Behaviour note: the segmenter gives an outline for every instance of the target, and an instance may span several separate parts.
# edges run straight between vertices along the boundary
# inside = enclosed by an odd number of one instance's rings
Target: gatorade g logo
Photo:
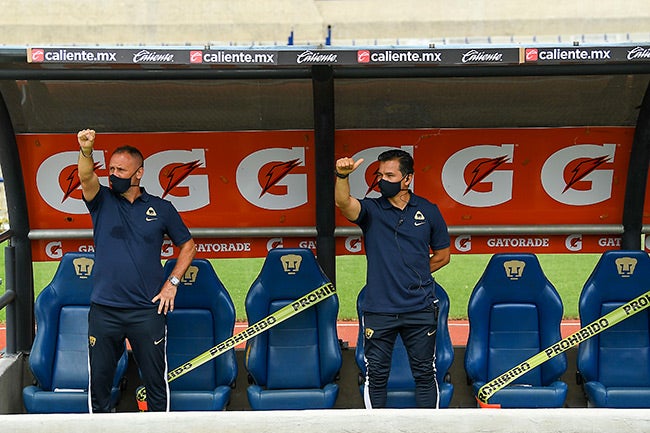
[[[461,150],[452,155],[445,163],[442,170],[442,176],[443,187],[453,200],[465,205],[475,207],[489,207],[504,203],[512,199],[513,179],[513,170],[505,170],[501,165],[513,162],[514,152],[514,144],[503,144],[499,145],[481,145],[469,147]]]
[[[44,160],[38,168],[36,176],[36,182],[39,193],[45,202],[54,209],[71,214],[86,214],[88,211],[81,198],[81,193],[72,195],[80,186],[79,179],[77,173],[77,163],[79,151],[72,151],[57,153]],[[94,155],[96,168],[105,168],[104,152],[95,150]],[[108,178],[99,176],[101,184],[108,185]]]
[[[294,147],[290,149],[274,148],[260,150],[251,154],[242,160],[236,170],[236,181],[239,191],[246,200],[257,207],[270,210],[283,210],[295,208],[307,203],[307,175],[303,173],[296,173],[296,167],[305,167],[305,149],[301,147]]]
[[[541,173],[542,186],[549,196],[558,202],[570,205],[589,205],[603,202],[611,197],[614,170],[605,168],[601,166],[614,162],[616,144],[595,145],[590,143],[568,147],[560,150],[551,155],[544,164]]]
[[[472,242],[471,235],[461,235],[456,238],[454,242],[456,249],[460,252],[467,252],[471,251],[472,247]]]
[[[283,248],[283,238],[279,237],[281,238],[272,238],[268,240],[266,245],[267,251],[269,251],[276,248]]]
[[[565,240],[565,246],[567,250],[572,251],[579,251],[582,249],[583,245],[582,235],[580,234],[573,234],[568,236],[567,236]]]
[[[362,248],[362,242],[361,237],[357,236],[350,236],[345,239],[345,247],[347,251],[355,253],[356,252],[360,252]]]
[[[206,168],[205,149],[193,149],[191,150],[169,150],[156,153],[146,158],[144,163],[145,171],[142,179],[142,183],[150,194],[165,198],[173,203],[177,210],[181,212],[196,210],[207,206],[210,202],[208,174],[193,174],[199,167]]]
[[[504,267],[506,275],[509,279],[515,281],[522,277],[525,265],[524,261],[515,260],[512,260],[504,262]]]
[[[302,257],[298,255],[292,254],[288,254],[280,257],[282,264],[284,272],[290,275],[294,275],[298,273],[301,265]]]
[[[164,239],[161,248],[161,256],[164,257],[172,257],[174,252],[173,245],[172,241],[169,239]]]
[[[61,241],[51,241],[46,245],[45,250],[46,255],[50,258],[55,259],[61,258],[63,256],[63,252],[62,245]]]
[[[623,278],[627,278],[633,275],[637,263],[637,259],[629,257],[623,257],[615,260],[617,271],[619,275]]]
[[[185,285],[192,286],[196,281],[199,270],[197,266],[196,266],[190,265],[187,270],[181,279],[181,282]]]
[[[87,279],[91,275],[94,264],[94,260],[90,258],[82,257],[81,258],[77,258],[73,260],[73,264],[76,275],[81,279]]]

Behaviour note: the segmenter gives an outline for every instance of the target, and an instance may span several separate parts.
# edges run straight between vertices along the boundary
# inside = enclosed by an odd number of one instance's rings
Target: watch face
[[[180,281],[177,277],[173,276],[168,280],[174,285],[177,286],[180,282]]]

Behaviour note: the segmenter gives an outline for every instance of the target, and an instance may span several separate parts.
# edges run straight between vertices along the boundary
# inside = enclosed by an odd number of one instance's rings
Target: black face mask
[[[382,197],[389,198],[393,197],[399,193],[401,189],[401,181],[395,182],[390,182],[386,180],[382,179],[378,182],[378,184]]]
[[[137,171],[141,167],[138,167],[132,176],[128,178],[120,178],[113,174],[109,175],[109,180],[113,191],[119,194],[123,194],[129,190],[133,186],[138,186],[131,184],[131,180]]]
[[[401,190],[401,181],[407,176],[405,176],[397,182],[390,182],[386,180],[382,179],[378,182],[378,185],[382,196],[386,198],[390,198],[396,196]]]

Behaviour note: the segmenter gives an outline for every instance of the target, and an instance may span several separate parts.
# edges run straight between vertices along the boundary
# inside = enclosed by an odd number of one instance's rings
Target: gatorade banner
[[[531,236],[507,235],[479,236],[473,235],[451,236],[451,253],[456,254],[489,254],[509,252],[564,253],[601,253],[609,249],[620,249],[621,237],[614,235],[593,235],[570,234],[549,236],[541,235]],[[271,248],[307,248],[316,253],[316,237],[295,237],[275,236],[277,237],[195,238],[198,258],[220,258],[265,257]],[[60,259],[65,252],[75,251],[84,252],[94,252],[93,239],[62,239],[58,240],[32,240],[33,261],[47,261]],[[365,255],[362,235],[350,235],[336,238],[336,255]],[[161,260],[177,257],[179,250],[166,238],[161,249]]]
[[[407,130],[341,130],[336,132],[335,157],[350,156],[365,161],[350,177],[352,195],[359,198],[378,196],[375,176],[377,155],[388,148],[400,148],[414,155],[416,173],[413,184],[413,191],[437,203],[450,227],[541,225],[621,225],[625,185],[634,129],[626,127],[593,127],[588,128],[421,129]],[[168,199],[176,206],[189,228],[314,227],[316,218],[315,185],[315,145],[312,131],[287,131],[204,132],[119,134],[98,132],[94,157],[100,182],[108,185],[108,164],[111,152],[122,144],[136,145],[145,155],[143,185],[149,193]],[[82,199],[76,169],[78,153],[75,131],[68,134],[29,134],[17,136],[25,181],[31,230],[71,230],[91,228],[91,220]],[[495,242],[516,249],[522,244],[531,252],[600,252],[612,247],[611,243],[601,248],[598,235],[592,240],[581,233],[567,233],[566,236],[502,237],[495,241],[490,237],[456,237],[454,253],[489,252]],[[34,242],[35,260],[57,260],[62,253],[89,243],[57,239]],[[239,245],[227,248],[230,257],[264,257],[268,246],[279,241],[271,238],[253,239],[238,239],[233,243],[250,244],[250,250]],[[340,240],[337,254],[362,253],[356,240],[348,237]],[[214,257],[225,251],[207,244],[232,244],[228,239],[206,241],[205,256]],[[336,212],[336,224],[340,227],[356,227]],[[650,210],[645,211],[644,224],[650,224]],[[296,239],[300,242],[313,243],[314,239]]]

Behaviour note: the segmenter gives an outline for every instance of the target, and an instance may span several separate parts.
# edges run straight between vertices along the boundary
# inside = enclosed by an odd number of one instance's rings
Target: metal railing
[[[6,307],[6,321],[7,325],[6,342],[6,353],[16,353],[15,320],[15,313],[14,302],[16,298],[16,294],[14,284],[15,257],[12,245],[10,245],[5,248],[5,281],[0,280],[0,287],[4,282],[5,291],[0,297],[0,311]],[[10,229],[0,234],[0,244],[11,240],[13,234]]]
[[[581,225],[514,225],[492,226],[449,226],[449,233],[453,235],[553,235],[557,235],[578,233],[583,234],[622,234],[624,230],[623,226],[619,224],[589,224]],[[292,237],[314,237],[318,234],[316,227],[310,226],[303,227],[258,227],[236,228],[195,228],[189,229],[193,237],[223,238],[246,237],[273,237],[277,236]],[[69,239],[92,239],[92,229],[36,229],[30,231],[28,236],[30,240]],[[335,228],[334,236],[339,237],[361,235],[361,229],[356,226],[340,226]],[[643,233],[649,233],[650,226],[643,226]]]

